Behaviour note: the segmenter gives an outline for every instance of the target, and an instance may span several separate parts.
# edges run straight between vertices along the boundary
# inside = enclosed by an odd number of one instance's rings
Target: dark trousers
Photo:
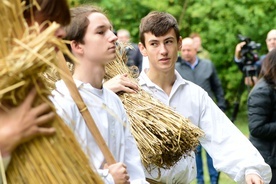
[[[201,145],[199,145],[196,150],[196,157],[197,175],[197,183],[200,184],[204,184],[203,164],[202,157],[202,149],[203,149]],[[210,181],[211,184],[218,184],[219,174],[216,170],[213,165],[213,163],[212,159],[207,152],[206,152],[208,171],[209,171]]]

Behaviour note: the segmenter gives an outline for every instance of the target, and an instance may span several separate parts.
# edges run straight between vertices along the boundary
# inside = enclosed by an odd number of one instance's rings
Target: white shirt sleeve
[[[202,145],[210,155],[213,159],[214,167],[217,169],[226,173],[238,183],[245,183],[245,175],[250,173],[254,173],[260,176],[264,179],[264,183],[269,183],[271,176],[271,170],[269,165],[264,162],[264,160],[258,151],[251,143],[226,116],[215,104],[208,96],[207,93],[202,96],[201,112],[200,121],[199,127],[205,132],[205,135],[200,141]]]
[[[114,180],[111,174],[110,174],[108,169],[98,169],[97,171],[103,180],[105,184],[115,184]]]

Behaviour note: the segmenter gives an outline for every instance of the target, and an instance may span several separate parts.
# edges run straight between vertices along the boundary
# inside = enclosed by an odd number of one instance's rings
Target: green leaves
[[[233,61],[235,47],[238,42],[237,33],[249,37],[253,40],[262,44],[262,47],[258,55],[266,54],[267,50],[265,41],[267,32],[271,29],[275,29],[276,17],[276,0],[241,0],[237,1],[221,0],[134,0],[71,0],[71,2],[80,3],[94,3],[107,10],[108,15],[116,30],[123,28],[129,30],[131,34],[133,42],[139,42],[139,26],[141,18],[150,12],[155,10],[168,12],[175,16],[179,23],[182,37],[187,37],[192,32],[197,32],[201,34],[203,46],[210,52],[212,60],[215,64],[220,77],[228,100],[231,104],[237,90],[239,81],[241,77],[241,72]]]

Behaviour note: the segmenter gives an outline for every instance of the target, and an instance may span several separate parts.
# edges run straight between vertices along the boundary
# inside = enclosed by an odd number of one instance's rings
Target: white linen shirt
[[[151,81],[143,70],[140,75],[139,82],[142,88],[167,105],[171,107],[185,117],[190,119],[192,123],[204,130],[205,136],[200,138],[200,142],[213,159],[213,164],[216,169],[225,173],[237,182],[242,184],[245,183],[245,174],[254,173],[262,177],[265,183],[269,183],[271,176],[271,170],[269,165],[264,162],[264,160],[258,151],[217,106],[204,90],[195,84],[182,78],[176,70],[175,72],[176,78],[169,96],[158,86]],[[164,183],[180,183],[187,184],[196,178],[196,173],[195,156],[182,158],[178,163],[169,170],[160,169],[156,169],[149,174],[145,169],[146,176],[152,179],[156,179],[161,171],[161,181]]]
[[[129,129],[129,123],[127,119],[127,115],[125,111],[122,103],[116,94],[106,88],[100,89],[93,88],[90,84],[86,84],[80,81],[74,80],[83,99],[107,145],[117,162],[122,162],[126,164],[131,183],[139,184],[146,183],[138,148],[137,148],[136,143]],[[71,97],[69,92],[64,82],[59,80],[56,84],[56,90],[52,91],[53,96],[52,100],[56,107],[58,113],[71,128],[76,135],[83,149],[90,159],[91,165],[95,167],[106,183],[114,183],[112,176],[104,169],[105,159],[100,149],[95,141],[86,124],[75,103]]]

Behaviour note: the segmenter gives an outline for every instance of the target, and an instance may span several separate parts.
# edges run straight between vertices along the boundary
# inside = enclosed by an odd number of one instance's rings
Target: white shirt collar
[[[148,77],[146,73],[146,71],[149,69],[147,68],[145,69],[144,69],[141,73],[139,77],[142,80],[139,80],[139,84],[142,85],[147,85],[149,87],[157,87],[157,85],[152,82]],[[179,73],[175,70],[176,79],[175,82],[175,86],[178,86],[187,84],[187,80],[183,79]]]
[[[91,84],[82,82],[82,81],[75,79],[74,80],[74,81],[78,90],[82,89],[87,92],[91,92],[95,95],[101,98],[103,97],[103,87],[102,89],[94,88]],[[57,81],[56,85],[59,86],[63,86],[63,88],[66,87],[65,89],[69,89],[66,86],[66,85],[63,80],[59,80],[61,81]],[[69,90],[68,91],[69,93]]]

